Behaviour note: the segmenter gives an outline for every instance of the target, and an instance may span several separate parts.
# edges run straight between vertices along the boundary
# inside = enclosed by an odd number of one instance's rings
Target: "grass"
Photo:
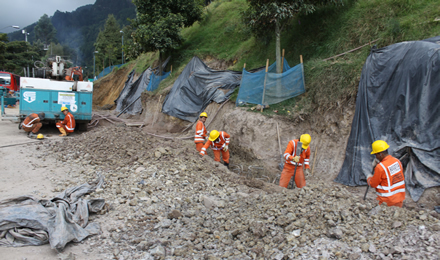
[[[292,68],[299,63],[299,54],[304,58],[306,93],[297,97],[271,106],[262,113],[269,116],[276,114],[293,118],[299,114],[326,111],[355,101],[361,70],[370,50],[368,46],[362,49],[329,61],[322,60],[355,48],[374,40],[379,39],[375,44],[380,48],[398,42],[424,39],[438,35],[440,31],[440,22],[434,20],[440,17],[440,6],[436,0],[344,0],[342,6],[331,6],[321,9],[310,15],[300,16],[287,25],[281,39],[281,47],[286,50],[286,58]],[[186,40],[178,50],[171,52],[173,69],[173,74],[160,83],[159,90],[172,85],[191,58],[197,56],[203,59],[210,58],[228,61],[231,65],[228,69],[241,71],[245,62],[247,70],[264,66],[267,58],[272,64],[275,60],[275,45],[274,36],[267,45],[263,39],[272,38],[264,36],[258,38],[254,37],[241,19],[241,12],[247,8],[247,0],[215,0],[205,10],[204,19],[190,27],[182,29],[182,35]],[[136,72],[141,72],[157,59],[158,54],[148,53],[139,57],[136,62]],[[236,91],[232,97],[234,102],[238,92]]]

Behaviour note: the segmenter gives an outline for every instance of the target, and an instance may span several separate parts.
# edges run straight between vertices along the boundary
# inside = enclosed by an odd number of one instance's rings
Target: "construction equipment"
[[[292,189],[296,186],[295,181],[296,173],[298,165],[298,162],[296,162],[295,165],[293,179],[292,177],[289,183],[290,189]],[[300,156],[303,150],[302,145],[303,147],[303,143],[299,141],[298,142],[297,144],[295,156]]]

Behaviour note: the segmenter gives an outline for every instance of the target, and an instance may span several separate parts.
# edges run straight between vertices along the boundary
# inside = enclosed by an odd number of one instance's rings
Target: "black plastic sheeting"
[[[211,69],[206,65],[197,57],[193,57],[175,82],[170,92],[164,101],[162,108],[162,112],[174,117],[191,122],[195,122],[198,118],[199,114],[213,101],[217,103],[221,103],[227,100],[229,96],[233,93],[234,89],[240,85],[241,77],[241,72],[233,71],[219,71]],[[223,88],[225,92],[221,90]]]
[[[154,71],[158,71],[158,67],[153,69],[150,67],[145,70],[137,80],[133,81],[135,74],[135,69],[129,74],[124,87],[117,99],[114,101],[116,104],[116,112],[120,113],[121,112],[127,113],[133,115],[140,114],[142,111],[142,104],[140,99],[142,92],[146,90],[150,81],[150,77]],[[168,57],[162,64],[162,68],[165,68],[171,57]]]
[[[133,79],[135,75],[134,70],[130,73],[126,82],[125,81],[125,86],[118,97],[115,101],[116,105],[116,112],[120,113],[125,110],[124,114],[127,113],[133,115],[141,113],[142,109],[142,105],[140,97],[142,92],[147,88],[152,72],[152,68],[149,68],[143,72],[139,78],[135,82]]]
[[[405,169],[405,180],[406,186],[413,200],[418,201],[426,188],[440,186],[440,56],[440,36],[421,41],[404,42],[378,49],[373,48],[363,67],[356,103],[356,109],[346,150],[344,163],[335,181],[350,186],[366,185],[366,175],[372,172],[371,162],[375,157],[370,155],[372,142],[379,139],[384,140],[390,145],[389,153],[397,158],[401,158]]]

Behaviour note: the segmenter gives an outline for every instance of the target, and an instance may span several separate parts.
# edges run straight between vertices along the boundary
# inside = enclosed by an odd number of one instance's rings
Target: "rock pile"
[[[319,181],[307,184],[306,188],[291,190],[283,189],[271,184],[238,176],[231,172],[225,167],[209,158],[199,159],[192,141],[167,140],[152,138],[139,130],[123,127],[97,128],[75,139],[66,139],[56,144],[46,144],[41,150],[54,156],[74,170],[69,173],[75,183],[94,179],[97,171],[105,176],[105,187],[91,196],[104,198],[109,204],[107,211],[95,217],[94,221],[99,221],[103,227],[103,233],[84,242],[90,244],[90,252],[95,251],[110,259],[314,259],[440,259],[440,222],[427,211],[413,211],[403,208],[378,206],[376,201],[363,201],[339,185]],[[72,184],[55,180],[61,190]]]

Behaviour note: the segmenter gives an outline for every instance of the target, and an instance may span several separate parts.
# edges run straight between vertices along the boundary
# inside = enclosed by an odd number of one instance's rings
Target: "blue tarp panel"
[[[256,72],[249,72],[243,69],[241,83],[238,96],[236,101],[236,105],[243,105],[247,103],[256,104],[262,104],[266,105],[275,104],[299,95],[305,92],[303,68],[303,64],[299,64],[292,68],[288,64],[284,58],[283,69],[283,73],[276,73],[276,62],[269,66],[267,74],[264,69]]]

